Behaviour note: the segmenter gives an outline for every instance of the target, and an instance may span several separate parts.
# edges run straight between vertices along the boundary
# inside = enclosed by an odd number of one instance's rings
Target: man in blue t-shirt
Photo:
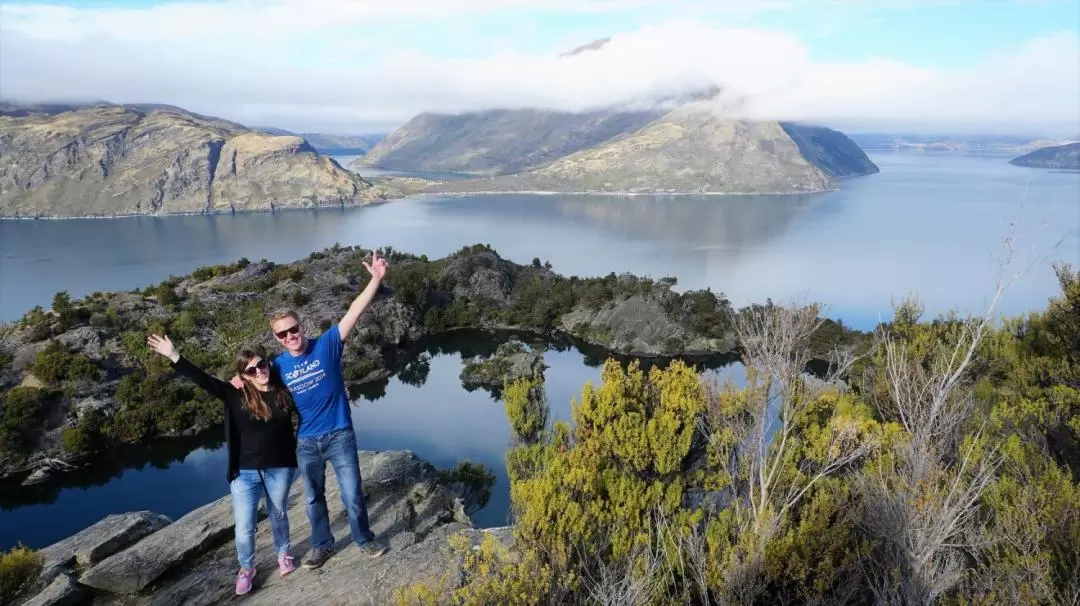
[[[325,497],[325,462],[330,461],[336,475],[354,540],[365,554],[376,557],[386,552],[386,547],[377,540],[370,528],[361,482],[356,439],[351,419],[349,399],[342,375],[343,344],[376,294],[387,269],[387,261],[373,251],[370,263],[363,262],[372,278],[363,291],[355,298],[342,318],[314,340],[307,338],[297,313],[291,309],[274,313],[270,322],[275,338],[286,349],[273,360],[273,365],[292,394],[300,417],[297,452],[298,464],[303,479],[311,530],[312,553],[301,565],[307,569],[320,568],[330,555],[334,544]]]

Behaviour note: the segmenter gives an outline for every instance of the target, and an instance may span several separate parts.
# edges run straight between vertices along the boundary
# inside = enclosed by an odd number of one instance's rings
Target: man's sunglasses
[[[254,366],[245,368],[244,373],[249,376],[256,376],[259,371],[265,371],[268,367],[268,363],[266,359],[262,359]]]
[[[300,328],[299,324],[295,324],[290,327],[284,330],[280,331],[274,333],[278,339],[284,339],[287,334],[297,334]]]

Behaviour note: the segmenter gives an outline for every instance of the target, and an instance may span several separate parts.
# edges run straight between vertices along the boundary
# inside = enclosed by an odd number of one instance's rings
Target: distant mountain
[[[839,131],[817,126],[769,121],[735,120],[723,117],[707,102],[686,103],[672,111],[599,111],[578,113],[541,110],[492,110],[455,115],[421,114],[387,137],[353,165],[412,171],[470,173],[486,178],[439,183],[426,192],[474,192],[485,191],[798,193],[835,188],[834,179],[875,173],[879,170],[856,144]]]
[[[236,123],[200,115],[167,105],[21,106],[0,105],[0,216],[53,217],[222,212],[361,205],[387,197],[385,190],[340,167],[333,159],[319,155],[305,139],[257,132]]]
[[[878,169],[857,144],[842,133],[824,127],[792,123],[732,119],[722,111],[725,91],[716,85],[674,94],[660,93],[620,106],[577,112],[531,108],[511,109],[501,108],[455,114],[421,113],[381,141],[352,166],[421,172],[467,173],[481,178],[434,183],[423,191],[457,192],[502,191],[789,193],[816,191],[836,187],[834,179],[877,173]],[[603,52],[612,39],[603,37],[563,53],[562,57]],[[415,179],[407,184],[411,192],[423,187]]]
[[[521,173],[480,180],[445,182],[428,189],[434,192],[535,191],[657,193],[802,193],[826,190],[835,186],[832,178],[803,154],[799,146],[778,122],[724,119],[708,108],[688,106],[673,111],[637,130],[561,157],[545,165]],[[820,157],[828,157],[838,172],[851,172],[855,168],[817,151]],[[799,130],[807,142],[813,138]]]
[[[1009,163],[1018,166],[1036,168],[1072,170],[1080,170],[1080,141],[1068,144],[1041,148],[1019,157],[1012,159]]]
[[[439,172],[461,172],[487,176],[510,174],[538,166],[583,149],[603,143],[618,135],[635,131],[662,116],[664,112],[654,111],[627,112],[603,111],[577,113],[528,109],[511,110],[496,109],[486,111],[452,115],[425,113],[418,115],[374,146],[358,163],[362,165],[388,169]]]
[[[356,155],[368,152],[371,148],[381,140],[385,135],[340,135],[313,133],[302,133],[298,136],[303,137],[310,144],[321,153],[328,154],[345,154]]]
[[[1006,135],[925,135],[903,134],[877,134],[860,133],[849,135],[863,150],[871,150],[941,151],[998,154],[1010,154],[1025,153],[1041,148],[1065,143],[1065,141]]]
[[[303,138],[314,148],[321,153],[329,155],[360,155],[365,153],[386,136],[382,134],[350,135],[315,133],[297,133],[283,129],[272,127],[261,127],[256,130],[280,136],[298,136]]]

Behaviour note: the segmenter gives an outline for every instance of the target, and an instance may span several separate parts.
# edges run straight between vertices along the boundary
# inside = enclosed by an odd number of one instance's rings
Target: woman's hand
[[[151,349],[168,358],[175,364],[179,359],[179,354],[174,345],[168,336],[162,336],[153,334],[148,337],[147,342]]]

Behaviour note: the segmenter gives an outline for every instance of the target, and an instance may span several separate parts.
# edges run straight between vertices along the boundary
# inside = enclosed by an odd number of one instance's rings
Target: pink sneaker
[[[279,569],[279,574],[283,577],[296,570],[295,559],[294,557],[286,553],[280,555],[278,559]]]
[[[252,588],[253,579],[256,573],[256,569],[254,567],[250,569],[241,568],[237,576],[235,586],[235,593],[238,595],[243,595],[249,593]]]

